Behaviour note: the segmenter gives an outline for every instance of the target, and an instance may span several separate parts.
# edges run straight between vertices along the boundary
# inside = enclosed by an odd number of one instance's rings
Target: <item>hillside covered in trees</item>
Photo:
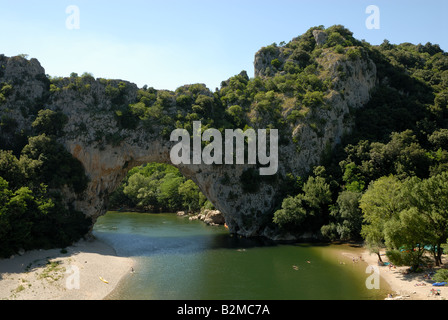
[[[159,135],[167,137],[174,128],[192,129],[192,121],[201,120],[204,129],[249,128],[279,129],[280,143],[286,145],[291,137],[297,151],[301,146],[294,130],[303,121],[318,136],[325,136],[324,128],[328,121],[320,115],[332,109],[331,96],[334,92],[348,100],[350,92],[345,92],[332,77],[349,78],[351,70],[340,64],[331,75],[321,68],[323,60],[350,61],[372,67],[365,61],[373,61],[376,69],[376,84],[369,101],[363,108],[353,108],[344,120],[351,129],[345,133],[335,148],[326,148],[319,166],[313,167],[310,174],[284,173],[287,183],[280,186],[275,199],[276,209],[264,220],[280,233],[295,235],[314,234],[319,240],[364,240],[374,251],[386,244],[397,260],[414,265],[420,264],[423,250],[432,250],[436,263],[440,262],[441,249],[448,236],[448,188],[446,181],[448,166],[448,54],[435,44],[391,44],[386,40],[378,47],[354,38],[352,32],[340,25],[327,28],[316,26],[288,43],[273,44],[261,49],[257,56],[255,77],[250,77],[244,71],[222,83],[214,92],[199,84],[183,86],[173,92],[146,87],[137,90],[137,96],[128,104],[131,89],[128,83],[99,79],[112,103],[114,116],[119,128],[129,129],[141,124],[148,130],[158,130]],[[28,101],[14,90],[22,83],[18,82],[0,83],[1,131],[0,152],[0,231],[1,255],[5,256],[21,249],[52,246],[64,246],[85,234],[90,224],[82,213],[62,204],[63,187],[82,194],[88,180],[80,163],[71,156],[58,141],[58,137],[69,134],[64,129],[64,114],[47,109],[44,101]],[[167,165],[151,164],[132,169],[110,200],[114,206],[136,207],[142,210],[165,211],[184,209],[194,211],[205,205],[210,205],[195,184]],[[92,90],[95,79],[89,74],[73,74],[68,78],[47,78],[38,80],[55,96],[68,90],[81,99]],[[99,127],[96,134],[84,138],[101,145],[118,145],[125,138],[119,134],[103,133]],[[245,193],[255,193],[262,178],[247,170],[241,177]],[[315,35],[318,31],[326,33],[326,40],[318,44]],[[82,134],[88,130],[81,125],[72,131]],[[10,107],[12,98],[17,102],[14,109]],[[0,56],[0,66],[6,60]]]
[[[372,46],[364,42],[359,44],[357,49],[345,49],[348,60],[353,55],[367,53],[376,63],[379,82],[368,104],[355,112],[355,128],[311,176],[300,180],[300,191],[287,197],[282,204],[282,208],[274,213],[274,221],[284,229],[293,232],[303,232],[314,228],[319,229],[324,237],[334,240],[362,240],[375,252],[386,246],[394,263],[418,266],[422,261],[425,250],[432,252],[437,266],[441,261],[441,255],[448,236],[448,187],[447,182],[448,130],[448,55],[437,45],[429,43],[416,45],[408,43],[393,45],[386,40],[379,46]],[[342,51],[349,35],[336,31],[329,33],[329,41],[324,45],[334,45],[334,51]],[[331,39],[339,39],[337,44]]]

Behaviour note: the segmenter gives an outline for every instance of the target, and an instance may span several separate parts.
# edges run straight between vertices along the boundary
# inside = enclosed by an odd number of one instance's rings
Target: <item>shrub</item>
[[[119,107],[115,111],[115,119],[120,128],[127,129],[135,129],[138,124],[140,118],[139,117],[141,114],[142,109],[140,108],[141,104],[138,104],[137,108],[134,107],[137,105],[133,105],[127,106],[123,105]]]
[[[60,136],[63,130],[64,126],[68,120],[67,116],[61,112],[57,112],[49,109],[42,109],[44,110],[39,110],[38,115],[36,119],[31,125],[39,132],[37,133],[41,134]]]
[[[341,54],[345,53],[345,50],[343,46],[339,44],[335,46],[334,51],[339,54]]]
[[[230,117],[233,122],[240,128],[245,121],[245,114],[242,108],[238,105],[233,105],[226,110],[226,112]]]
[[[307,107],[312,108],[316,108],[324,104],[324,96],[322,92],[318,91],[313,91],[315,92],[307,92],[304,97],[303,100],[303,104]]]
[[[5,98],[9,96],[12,93],[13,89],[12,85],[8,83],[4,84],[3,84],[1,89],[0,92]]]
[[[24,165],[28,175],[34,180],[42,182],[48,185],[52,188],[59,188],[66,185],[72,188],[78,194],[83,192],[87,188],[88,179],[85,174],[83,165],[76,159],[59,143],[44,134],[38,136],[29,138],[29,142],[22,151],[21,161]]]
[[[275,59],[271,61],[271,64],[274,68],[278,69],[280,68],[282,64],[280,60],[279,59]]]
[[[338,32],[333,32],[329,34],[327,41],[325,44],[325,47],[332,47],[338,45],[344,45],[345,41],[344,37]]]
[[[440,269],[434,274],[433,279],[434,281],[439,282],[448,282],[448,269]]]
[[[390,262],[398,266],[411,266],[412,272],[421,272],[420,265],[425,265],[429,262],[427,257],[422,256],[419,252],[411,250],[391,250],[386,252],[387,257],[388,257]]]
[[[352,48],[347,51],[347,58],[348,56],[349,60],[354,61],[362,58],[362,53],[360,49],[358,48]]]

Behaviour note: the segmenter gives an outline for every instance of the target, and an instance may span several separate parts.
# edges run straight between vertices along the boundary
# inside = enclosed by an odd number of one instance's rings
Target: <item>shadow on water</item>
[[[242,238],[229,234],[205,235],[185,235],[181,237],[173,236],[168,236],[162,237],[134,234],[124,234],[109,232],[94,232],[94,235],[99,239],[114,247],[118,254],[125,257],[138,256],[150,256],[160,254],[187,254],[200,252],[208,250],[221,249],[231,249],[231,250],[256,248],[263,247],[273,247],[279,245],[279,243],[263,238]]]
[[[228,233],[223,227],[209,227],[199,221],[190,222],[184,218],[179,218],[171,214],[165,214],[166,219],[162,224],[156,225],[151,229],[148,225],[148,219],[154,218],[154,220],[160,223],[159,217],[164,215],[138,214],[132,214],[131,218],[144,219],[137,225],[128,225],[123,228],[123,224],[127,220],[123,219],[114,222],[115,214],[108,214],[105,224],[100,223],[94,227],[94,235],[99,239],[107,243],[113,247],[119,255],[126,257],[144,256],[148,257],[159,254],[185,254],[201,252],[207,250],[229,249],[230,250],[244,250],[256,248],[264,248],[285,245],[293,246],[301,248],[308,248],[325,247],[330,245],[330,243],[287,241],[276,241],[263,237],[256,237],[248,238]],[[196,230],[198,225],[204,227],[203,232],[197,233],[192,233],[190,227]],[[118,213],[118,217],[124,215]]]

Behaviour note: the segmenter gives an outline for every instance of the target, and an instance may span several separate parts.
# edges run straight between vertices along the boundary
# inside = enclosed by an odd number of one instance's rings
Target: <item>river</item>
[[[98,220],[94,228],[94,235],[99,239],[111,245],[120,256],[133,257],[135,261],[134,272],[123,279],[117,287],[107,298],[114,300],[305,300],[376,300],[385,298],[387,286],[381,281],[381,289],[367,289],[366,280],[370,274],[366,274],[367,265],[362,262],[353,262],[349,255],[360,255],[360,249],[342,245],[280,244],[264,239],[247,239],[232,235],[223,227],[210,227],[199,221],[194,221],[172,214],[153,214],[110,212]]]

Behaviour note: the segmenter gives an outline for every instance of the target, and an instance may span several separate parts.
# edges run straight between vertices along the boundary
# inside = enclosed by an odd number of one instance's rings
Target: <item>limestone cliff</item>
[[[64,134],[58,139],[73,156],[81,161],[90,180],[87,190],[79,195],[65,189],[66,201],[95,220],[107,211],[108,194],[114,191],[131,168],[150,162],[170,163],[170,151],[174,143],[169,140],[169,131],[175,127],[167,125],[167,119],[174,119],[184,106],[178,93],[159,92],[148,112],[152,115],[147,121],[140,121],[134,112],[126,123],[127,106],[139,104],[139,88],[131,83],[119,80],[95,79],[91,76],[60,78],[49,81],[37,60],[18,57],[9,58],[0,56],[0,85],[9,83],[14,87],[0,106],[1,114],[14,122],[15,128],[6,130],[2,126],[2,135],[7,141],[23,131],[32,132],[31,124],[39,108],[45,108],[64,113],[68,120],[64,128]],[[351,111],[364,105],[369,101],[370,92],[376,85],[376,66],[365,53],[362,57],[348,59],[344,53],[337,53],[330,48],[322,48],[317,58],[315,67],[319,78],[329,84],[329,89],[325,91],[321,107],[301,107],[301,116],[287,128],[288,135],[283,137],[279,149],[279,172],[273,177],[255,177],[252,182],[255,186],[248,191],[241,178],[253,165],[179,165],[180,172],[195,182],[207,197],[224,216],[230,231],[245,236],[265,236],[276,239],[281,238],[272,224],[272,213],[278,205],[277,191],[287,173],[305,176],[313,166],[318,165],[323,154],[331,150],[351,128]],[[284,73],[283,68],[289,61],[300,67],[306,58],[307,52],[296,52],[279,46],[260,50],[255,59],[255,77],[267,77]],[[282,117],[287,118],[294,110],[297,98],[280,93],[277,97],[281,101]],[[203,100],[214,97],[212,92],[205,90],[200,93]],[[316,37],[319,42],[326,38],[320,33]],[[197,107],[190,102],[189,109]]]

